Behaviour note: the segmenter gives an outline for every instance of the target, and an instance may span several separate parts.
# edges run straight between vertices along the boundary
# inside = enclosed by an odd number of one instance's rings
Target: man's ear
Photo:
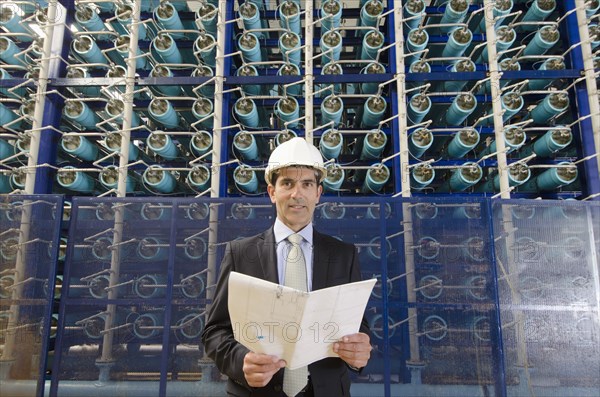
[[[318,199],[319,199],[322,194],[323,190],[323,187],[320,183],[320,185],[318,185],[317,193],[318,195]],[[316,201],[318,202],[318,200]]]
[[[267,191],[271,200],[272,203],[275,204],[275,188],[273,185],[269,184],[267,186]]]

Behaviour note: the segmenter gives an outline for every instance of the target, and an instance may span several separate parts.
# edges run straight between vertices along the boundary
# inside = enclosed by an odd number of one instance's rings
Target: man
[[[265,175],[269,197],[276,207],[277,217],[273,227],[258,235],[229,243],[221,266],[221,272],[202,338],[207,355],[213,359],[221,372],[228,376],[227,393],[234,396],[307,397],[348,396],[350,387],[349,369],[357,371],[366,366],[371,350],[368,326],[364,317],[358,333],[345,336],[333,345],[333,351],[340,356],[322,359],[298,370],[285,369],[286,363],[277,357],[252,352],[235,340],[228,312],[228,280],[231,270],[284,285],[292,285],[290,273],[294,269],[299,269],[304,278],[305,289],[309,291],[361,280],[357,251],[354,246],[313,230],[312,221],[314,211],[322,192],[321,182],[327,175],[320,152],[303,138],[295,138],[278,146],[270,156]],[[286,255],[293,248],[295,243],[302,251],[301,267],[296,267]]]

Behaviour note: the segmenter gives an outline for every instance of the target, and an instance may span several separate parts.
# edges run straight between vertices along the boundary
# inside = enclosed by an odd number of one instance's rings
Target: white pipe
[[[307,0],[305,3],[305,55],[305,109],[305,137],[307,141],[312,143],[313,138],[314,114],[313,103],[314,105],[313,88],[314,77],[313,72],[313,47],[314,29],[313,16],[314,6],[313,1]]]

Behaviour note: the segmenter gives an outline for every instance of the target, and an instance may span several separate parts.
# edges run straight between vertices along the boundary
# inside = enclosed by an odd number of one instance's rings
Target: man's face
[[[279,170],[279,175],[274,186],[269,184],[267,188],[272,203],[276,205],[278,219],[295,232],[299,231],[312,221],[314,210],[322,192],[322,187],[318,185],[315,171],[311,169],[299,167],[289,167]]]

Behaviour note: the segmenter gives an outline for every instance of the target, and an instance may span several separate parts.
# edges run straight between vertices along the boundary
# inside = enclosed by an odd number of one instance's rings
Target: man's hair
[[[274,187],[275,186],[281,171],[284,170],[291,168],[302,168],[312,170],[314,171],[317,184],[318,185],[322,184],[321,183],[321,172],[317,169],[310,166],[302,165],[289,165],[291,166],[284,167],[272,172],[271,179],[271,183]]]

